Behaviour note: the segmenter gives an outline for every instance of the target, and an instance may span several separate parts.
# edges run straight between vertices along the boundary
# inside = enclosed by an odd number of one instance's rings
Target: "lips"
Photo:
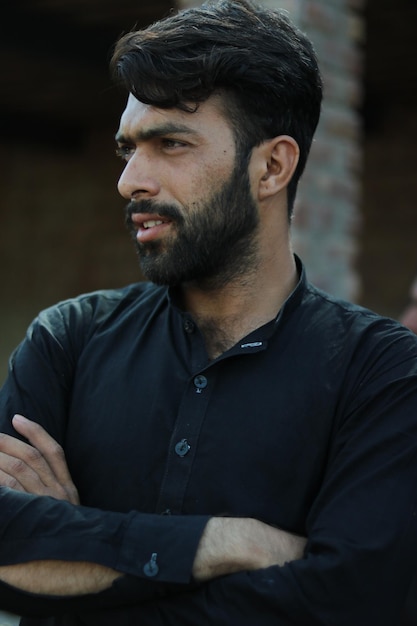
[[[136,230],[136,238],[138,242],[145,243],[160,238],[170,226],[172,223],[171,219],[157,214],[132,213],[131,218],[132,223]]]

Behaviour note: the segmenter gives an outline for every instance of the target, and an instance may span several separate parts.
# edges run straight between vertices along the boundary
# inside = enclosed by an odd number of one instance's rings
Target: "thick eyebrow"
[[[168,123],[137,131],[130,137],[126,136],[120,130],[115,137],[116,142],[121,144],[134,142],[135,143],[144,142],[161,137],[174,134],[193,135],[197,136],[198,132],[184,125],[173,123]]]

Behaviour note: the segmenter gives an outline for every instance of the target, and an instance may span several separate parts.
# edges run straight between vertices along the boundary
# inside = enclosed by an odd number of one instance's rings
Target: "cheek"
[[[213,150],[210,154],[205,154],[203,158],[196,152],[180,162],[176,162],[175,167],[170,168],[161,174],[161,180],[164,179],[167,185],[165,188],[167,192],[174,196],[181,204],[190,206],[193,203],[199,203],[224,185],[230,178],[234,170],[235,165],[234,158],[234,150],[229,149],[218,152]]]
[[[234,168],[234,163],[229,158],[225,159],[216,158],[209,162],[207,162],[198,170],[193,178],[192,184],[197,193],[203,189],[209,192],[219,188],[230,179]]]
[[[182,192],[180,197],[178,194],[177,198],[181,203],[185,211],[185,221],[188,215],[192,222],[195,215],[200,215],[202,211],[205,212],[207,204],[210,204],[211,198],[213,198],[224,185],[224,176],[223,172],[211,167],[198,169],[194,174],[189,176],[186,181],[182,186]]]

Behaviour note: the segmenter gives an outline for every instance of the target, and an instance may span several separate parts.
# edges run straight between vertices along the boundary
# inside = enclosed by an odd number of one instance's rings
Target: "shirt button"
[[[164,510],[161,514],[162,515],[167,516],[172,514],[170,509],[168,508]]]
[[[193,333],[195,329],[195,325],[192,320],[188,319],[187,318],[184,322],[184,329],[188,334],[192,334]]]
[[[143,570],[144,574],[148,577],[153,577],[157,575],[159,571],[159,568],[157,564],[157,553],[153,553],[150,560],[144,565]]]
[[[178,442],[175,446],[175,451],[178,456],[183,457],[189,452],[191,446],[188,443],[186,439],[182,439],[182,440]]]
[[[208,381],[206,377],[202,375],[199,375],[195,377],[193,382],[196,387],[201,390],[207,387]]]

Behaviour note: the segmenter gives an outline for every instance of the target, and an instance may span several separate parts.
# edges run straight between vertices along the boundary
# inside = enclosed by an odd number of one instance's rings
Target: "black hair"
[[[213,94],[220,93],[225,99],[225,109],[231,120],[238,149],[249,155],[252,148],[273,137],[284,134],[292,136],[298,144],[300,151],[299,163],[288,188],[288,208],[291,215],[298,182],[305,165],[320,114],[322,94],[322,83],[314,49],[308,38],[292,24],[284,12],[267,8],[244,0],[220,0],[173,14],[141,30],[126,34],[117,42],[111,62],[112,76],[140,101],[161,108],[178,108],[190,112]]]

